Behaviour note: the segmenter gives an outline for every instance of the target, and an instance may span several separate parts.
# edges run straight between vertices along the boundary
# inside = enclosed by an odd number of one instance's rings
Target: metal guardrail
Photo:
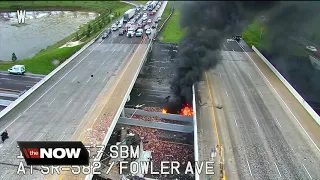
[[[164,20],[160,27],[157,31],[157,34],[159,34],[159,33],[162,29],[166,23],[170,18],[174,12],[174,8],[171,4],[170,11],[171,11],[167,18]]]
[[[252,48],[256,53],[263,61],[272,71],[280,80],[292,94],[297,100],[305,109],[320,126],[320,118],[319,116],[312,108],[303,98],[290,84],[281,74],[268,60],[264,57],[256,47],[252,46]]]

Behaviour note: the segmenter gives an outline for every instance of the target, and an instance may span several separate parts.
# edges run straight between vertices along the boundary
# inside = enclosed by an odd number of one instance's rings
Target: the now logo
[[[28,158],[54,158],[58,159],[69,158],[79,158],[81,150],[81,148],[41,148],[40,149],[34,148],[23,148],[23,151],[27,159]]]
[[[25,142],[18,142],[21,151],[26,161],[27,165],[89,165],[89,154],[87,150],[81,142],[74,142],[76,141],[68,142],[36,142],[32,141],[28,142],[24,141]]]
[[[17,10],[17,15],[18,23],[20,24],[24,24],[25,22],[26,11],[24,10]]]

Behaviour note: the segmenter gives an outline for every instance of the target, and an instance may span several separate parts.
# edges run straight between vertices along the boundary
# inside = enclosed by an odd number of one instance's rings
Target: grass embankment
[[[268,27],[263,26],[264,28],[262,32],[261,39],[260,36],[262,24],[257,22],[253,22],[255,23],[250,24],[246,30],[244,32],[243,30],[242,36],[243,40],[251,47],[253,45],[259,49],[262,49],[267,50],[272,46],[272,42],[268,41]],[[294,56],[308,56],[308,53],[300,47],[297,45],[292,47],[290,54]]]
[[[166,42],[172,42],[177,43],[183,36],[185,32],[185,30],[180,28],[179,20],[180,16],[180,12],[179,9],[175,8],[174,12],[170,18],[166,23],[161,31],[160,37],[161,41]],[[170,13],[170,4],[167,4],[167,5],[162,16],[163,22]],[[166,14],[166,17],[165,16]]]
[[[96,12],[100,14],[100,16],[84,25],[81,26],[78,31],[74,33],[60,41],[42,50],[33,57],[31,58],[15,61],[17,62],[0,62],[0,70],[6,70],[15,64],[20,64],[25,65],[28,72],[39,74],[48,74],[58,66],[53,62],[58,60],[59,64],[58,65],[62,63],[76,52],[88,42],[98,35],[102,30],[112,23],[109,17],[110,13],[114,14],[114,19],[120,16],[128,9],[133,6],[128,4],[120,2],[114,1],[8,1],[4,2],[0,2],[0,10],[11,11],[15,11],[19,7],[25,10],[71,10],[92,11]],[[70,41],[75,41],[79,40],[84,43],[77,46],[72,47],[58,48]]]

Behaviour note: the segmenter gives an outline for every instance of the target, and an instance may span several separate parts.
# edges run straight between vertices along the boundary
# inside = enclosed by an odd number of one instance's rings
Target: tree
[[[101,21],[97,24],[99,24],[99,28],[102,29],[103,27],[103,22]]]
[[[76,39],[78,42],[79,38],[80,40],[78,32],[76,32]]]
[[[12,54],[12,60],[14,63],[17,59],[17,58],[14,52]]]
[[[89,37],[92,30],[92,26],[89,24],[87,28],[87,37]]]

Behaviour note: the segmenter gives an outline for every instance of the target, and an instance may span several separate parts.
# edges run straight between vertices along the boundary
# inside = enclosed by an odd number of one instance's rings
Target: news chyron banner
[[[17,142],[27,164],[28,165],[82,165],[86,166],[89,165],[89,153],[81,141],[19,141]]]

